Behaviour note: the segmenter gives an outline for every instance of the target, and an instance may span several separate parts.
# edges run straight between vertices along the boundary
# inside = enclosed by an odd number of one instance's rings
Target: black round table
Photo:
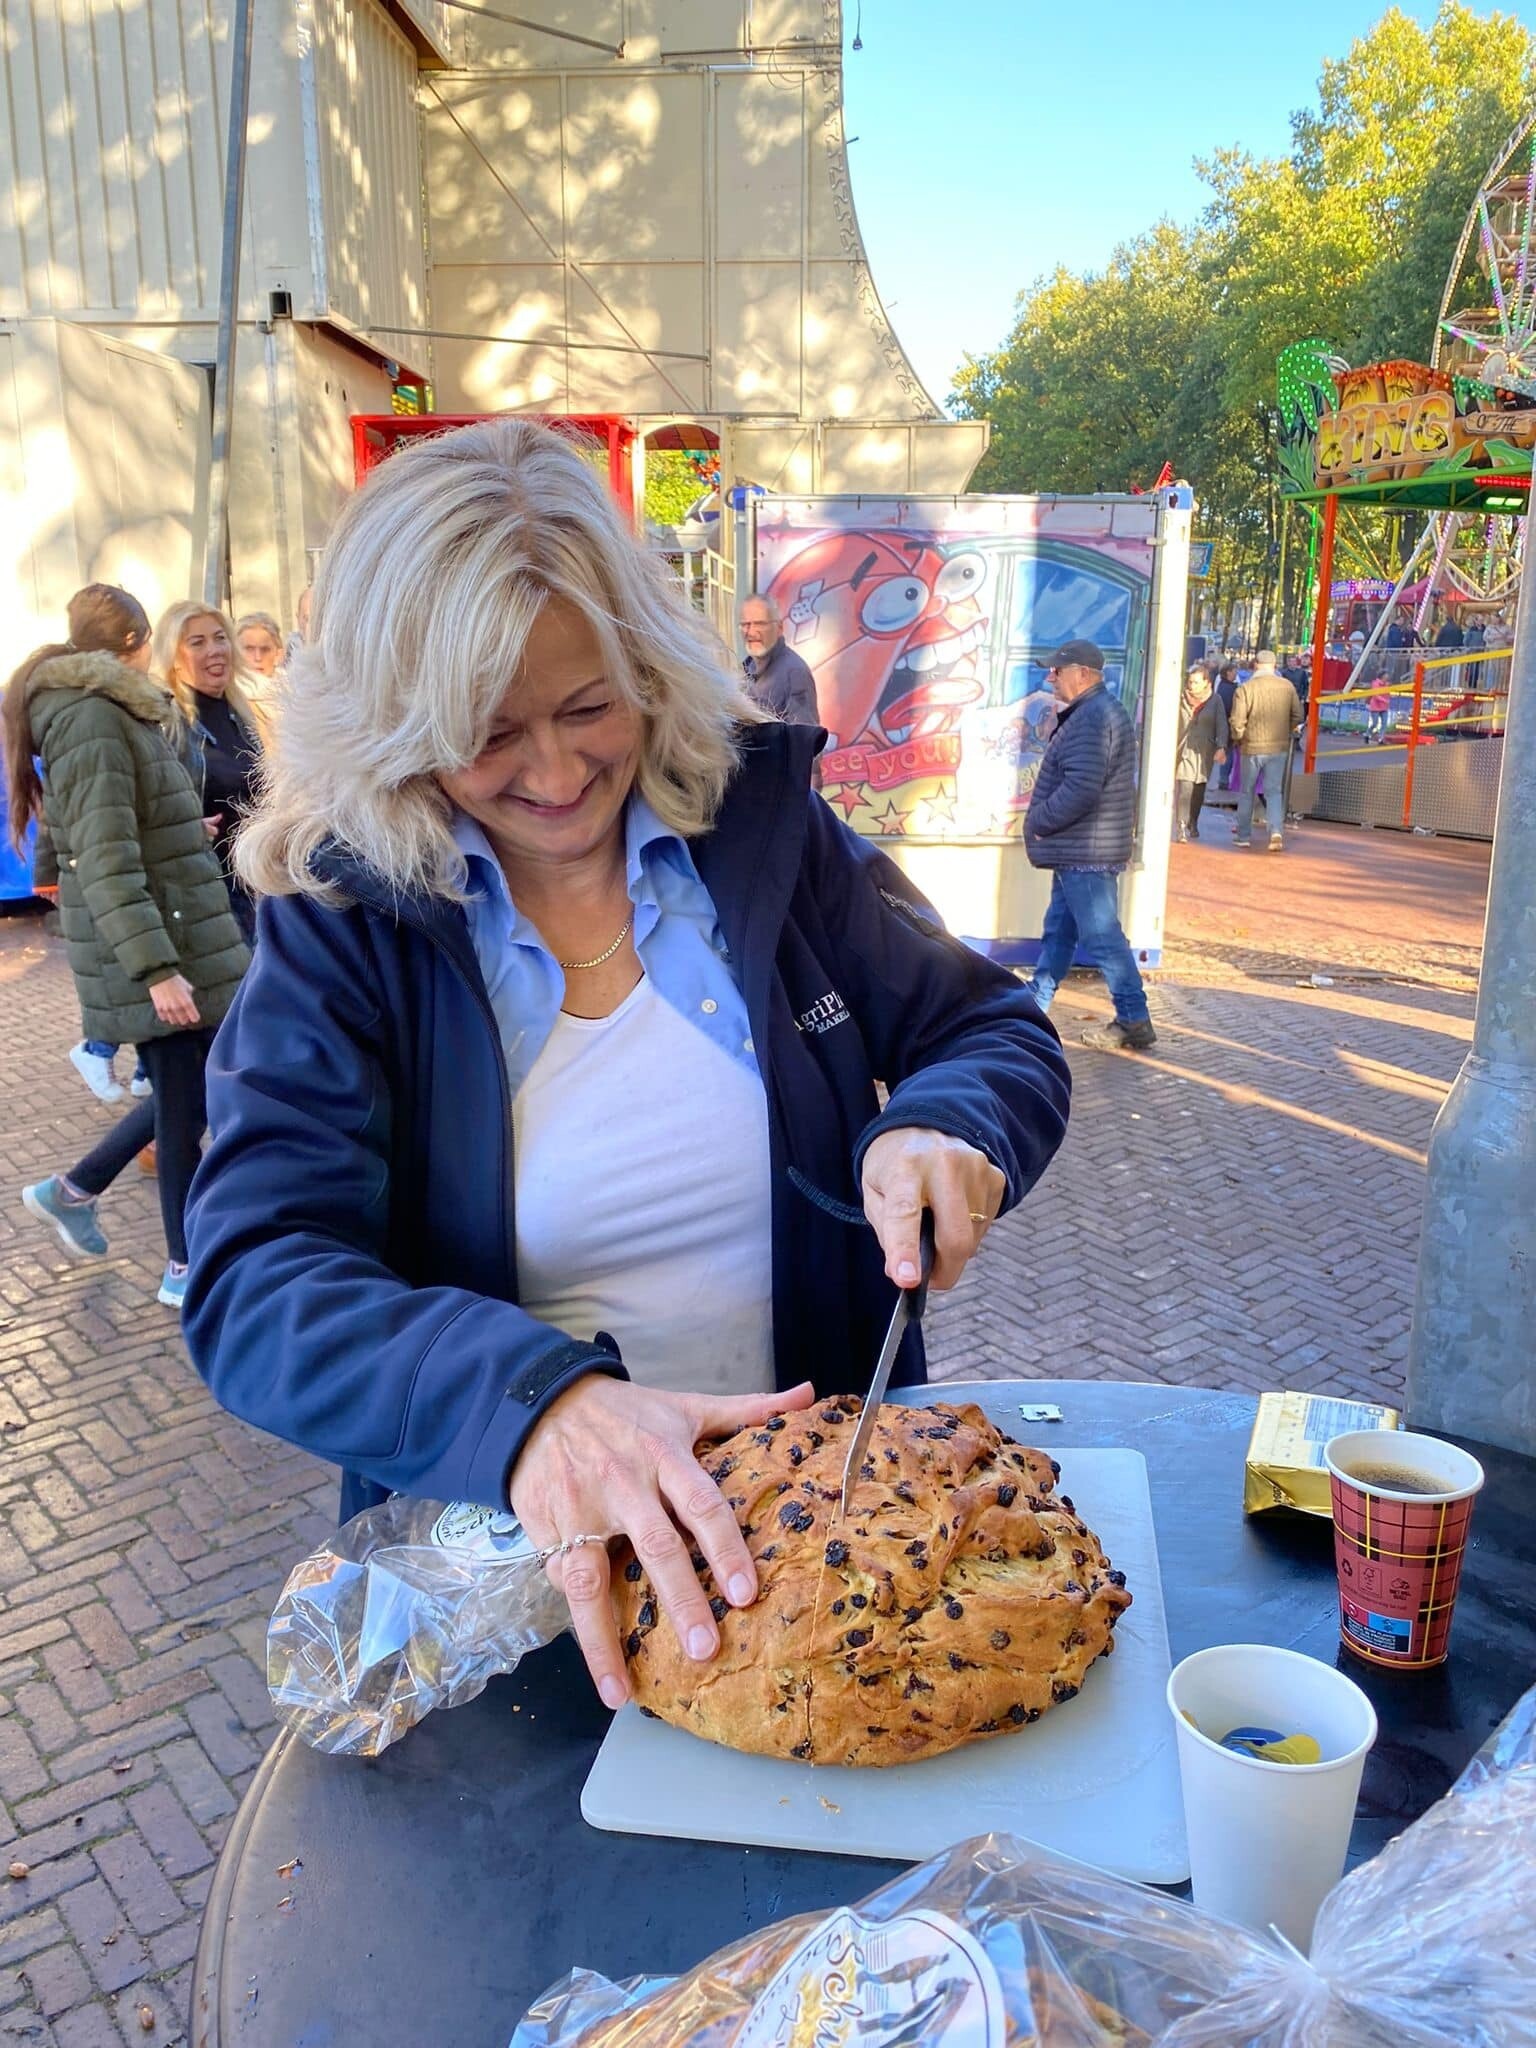
[[[192,2042],[205,2048],[355,2048],[378,2040],[456,2048],[503,2048],[532,1999],[573,1965],[613,1977],[684,1970],[746,1931],[798,1912],[852,1903],[902,1867],[884,1861],[600,1833],[580,1818],[580,1791],[609,1721],[568,1638],[535,1655],[464,1708],[431,1716],[378,1760],[326,1758],[281,1735],[241,1804],[213,1881],[194,1970]],[[1385,1673],[1338,1650],[1330,1524],[1288,1513],[1243,1517],[1243,1458],[1257,1404],[1251,1397],[1149,1384],[1018,1382],[1016,1399],[1059,1404],[1063,1420],[1009,1431],[1041,1445],[1131,1446],[1147,1456],[1173,1660],[1220,1641],[1261,1641],[1298,1649],[1346,1669],[1374,1700],[1381,1735],[1366,1767],[1350,1860],[1368,1856],[1439,1798],[1536,1674],[1536,1621],[1528,1594],[1536,1561],[1536,1461],[1473,1444],[1486,1469],[1447,1664],[1432,1673]],[[927,1398],[957,1398],[975,1390],[952,1384],[927,1390]]]

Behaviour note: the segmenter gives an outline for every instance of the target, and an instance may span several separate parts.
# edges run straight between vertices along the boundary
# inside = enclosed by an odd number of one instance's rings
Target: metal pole
[[[245,176],[250,78],[254,20],[254,0],[235,0],[220,272],[220,294],[213,405],[207,538],[203,598],[213,608],[223,607],[227,583],[229,466]]]
[[[1407,562],[1401,567],[1390,594],[1376,620],[1345,685],[1346,691],[1353,691],[1390,624],[1392,615],[1433,530],[1432,522],[1427,524]]]
[[[1522,586],[1513,656],[1473,1046],[1437,1118],[1430,1145],[1416,1302],[1406,1380],[1410,1422],[1536,1455],[1536,1378],[1532,1334],[1536,1321],[1536,890],[1536,666],[1536,578]]]
[[[1313,644],[1303,771],[1310,775],[1315,769],[1317,739],[1330,607],[1338,501],[1336,493],[1330,493],[1325,500],[1313,622]]]
[[[1411,828],[1415,767],[1420,739],[1425,670],[1426,664],[1421,660],[1415,663],[1413,700],[1405,764],[1402,818],[1403,830]]]

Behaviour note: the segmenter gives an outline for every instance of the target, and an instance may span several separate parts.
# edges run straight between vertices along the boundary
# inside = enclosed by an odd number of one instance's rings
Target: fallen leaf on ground
[[[30,1873],[30,1867],[24,1862],[20,1860],[14,1860],[9,1864],[8,1873],[9,1877],[14,1880],[22,1880],[28,1877]]]
[[[840,1813],[841,1809],[840,1805],[832,1802],[822,1795],[818,1795],[818,1801],[826,1810],[832,1813]]]
[[[111,1761],[111,1770],[117,1774],[125,1774],[133,1768],[131,1760],[118,1758]]]
[[[277,1867],[276,1874],[284,1878],[290,1877],[296,1872],[302,1869],[302,1861],[296,1857]]]
[[[115,1944],[119,1938],[122,1930],[120,1926],[116,1926],[101,1940],[101,1947],[107,1948]]]
[[[143,2032],[153,2032],[156,2025],[156,2016],[152,2008],[147,2005],[141,2005],[138,2009],[138,2024]]]

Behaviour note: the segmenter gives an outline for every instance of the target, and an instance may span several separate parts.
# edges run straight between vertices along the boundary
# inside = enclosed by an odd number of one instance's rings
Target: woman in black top
[[[158,623],[154,638],[155,667],[176,698],[189,724],[194,781],[201,771],[203,808],[226,879],[231,905],[247,944],[255,943],[254,900],[233,873],[231,855],[234,834],[255,797],[261,750],[255,713],[243,686],[248,674],[226,615],[192,600],[171,606]]]

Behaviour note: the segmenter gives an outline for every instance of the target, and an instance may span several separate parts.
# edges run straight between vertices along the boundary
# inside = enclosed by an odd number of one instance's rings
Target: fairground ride
[[[1324,770],[1315,813],[1490,835],[1509,666],[1510,623],[1517,598],[1536,437],[1536,115],[1534,111],[1501,149],[1471,208],[1448,275],[1430,364],[1398,359],[1351,368],[1318,336],[1290,345],[1279,360],[1280,488],[1286,499],[1306,508],[1311,532],[1311,681],[1305,771]],[[1401,699],[1357,748],[1349,742],[1362,699]],[[1453,737],[1479,743],[1444,755],[1415,774],[1419,749]],[[1318,740],[1325,691],[1335,739],[1320,762]],[[1367,770],[1356,760],[1374,741],[1393,755]],[[1391,559],[1372,563],[1361,536],[1371,538]],[[1427,650],[1435,609],[1450,623]],[[1441,796],[1425,805],[1425,777]],[[1457,653],[1474,625],[1473,652]]]
[[[1422,634],[1435,604],[1457,607],[1467,621],[1512,617],[1523,562],[1526,457],[1520,459],[1520,490],[1480,492],[1477,505],[1434,511],[1415,536],[1405,535],[1403,517],[1382,517],[1383,509],[1402,514],[1428,505],[1426,493],[1339,493],[1329,594],[1333,635],[1342,640],[1357,624],[1385,623],[1394,608]],[[1447,276],[1432,343],[1430,367],[1462,393],[1479,390],[1500,410],[1536,408],[1536,112],[1534,108],[1500,149],[1469,209]],[[1324,516],[1320,501],[1309,502],[1307,638],[1312,638],[1319,552]],[[1304,367],[1353,377],[1344,361],[1325,353],[1325,365],[1302,349]]]
[[[1434,337],[1431,365],[1536,407],[1536,113],[1534,109],[1513,133],[1494,162],[1469,211],[1448,275]],[[1511,609],[1518,594],[1525,534],[1524,515],[1492,510],[1477,518],[1451,512],[1436,519],[1431,589],[1453,590],[1480,607]]]

